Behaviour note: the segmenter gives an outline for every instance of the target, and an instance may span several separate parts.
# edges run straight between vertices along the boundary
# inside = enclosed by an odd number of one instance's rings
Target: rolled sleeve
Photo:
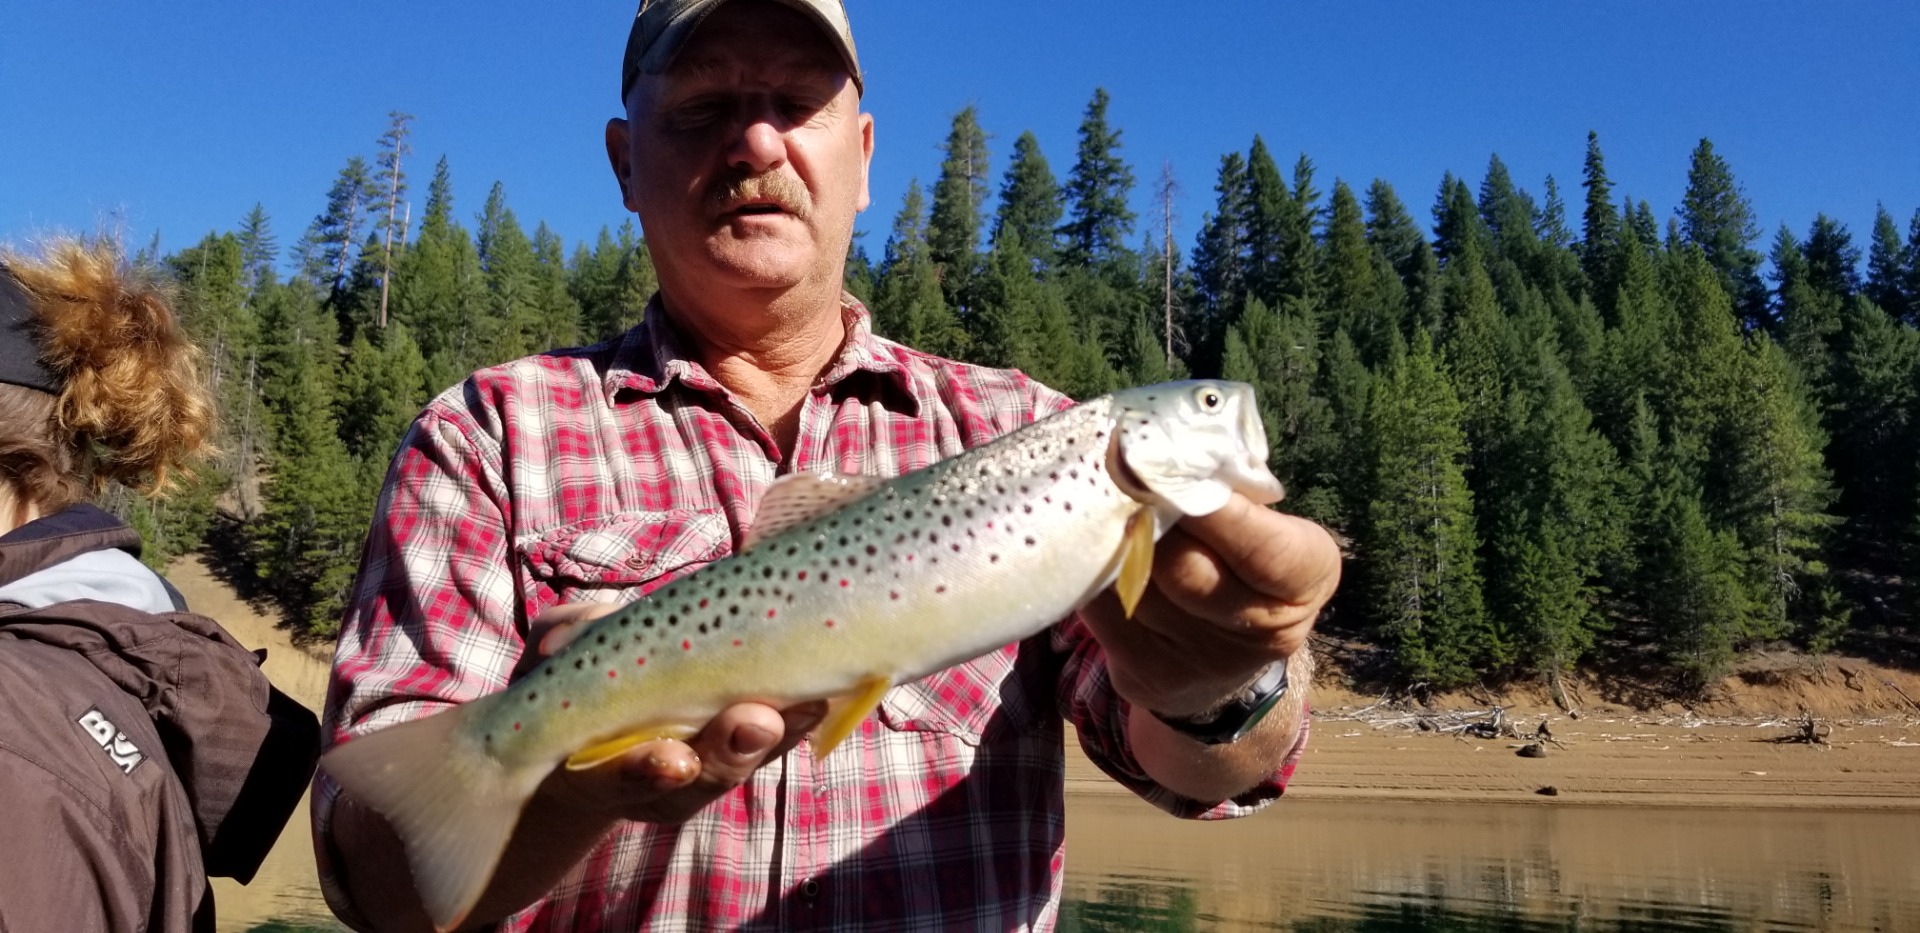
[[[1178,818],[1203,820],[1226,819],[1249,815],[1267,806],[1283,794],[1308,741],[1308,717],[1304,709],[1295,742],[1279,767],[1253,787],[1226,800],[1215,802],[1195,800],[1170,790],[1150,777],[1132,752],[1127,727],[1130,705],[1112,690],[1104,652],[1083,621],[1077,615],[1055,627],[1051,648],[1064,658],[1059,685],[1060,714],[1075,727],[1082,748],[1090,760],[1108,776],[1143,799]]]
[[[393,462],[377,505],[351,601],[341,626],[326,706],[323,743],[327,745],[425,715],[503,687],[524,649],[495,444],[476,424],[459,422],[436,404],[415,421]],[[336,878],[330,843],[331,819],[340,788],[322,771],[316,776],[312,803],[315,849],[323,892],[335,911],[351,922],[356,916]]]

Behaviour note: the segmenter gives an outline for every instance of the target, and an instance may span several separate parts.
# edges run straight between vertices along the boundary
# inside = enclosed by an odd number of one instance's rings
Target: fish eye
[[[1208,387],[1197,389],[1193,398],[1203,411],[1211,413],[1221,410],[1224,406],[1224,399],[1218,390]]]

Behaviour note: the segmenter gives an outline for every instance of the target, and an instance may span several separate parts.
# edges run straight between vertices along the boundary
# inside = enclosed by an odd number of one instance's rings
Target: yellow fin
[[[845,697],[830,702],[828,715],[816,729],[812,740],[815,759],[823,759],[842,743],[879,704],[886,691],[893,685],[890,678],[876,675],[861,681],[856,692]]]
[[[1124,534],[1122,561],[1115,587],[1126,617],[1131,618],[1143,596],[1150,578],[1153,564],[1155,517],[1150,507],[1141,507],[1129,520]]]
[[[613,759],[639,745],[659,739],[668,738],[684,740],[692,737],[696,731],[684,726],[663,726],[619,736],[593,744],[574,753],[565,762],[566,769],[575,771],[588,770]]]

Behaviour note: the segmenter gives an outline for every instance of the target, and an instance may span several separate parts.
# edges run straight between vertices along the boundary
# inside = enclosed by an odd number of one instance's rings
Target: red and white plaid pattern
[[[777,473],[818,469],[891,476],[930,465],[1072,404],[1024,376],[935,358],[872,336],[865,308],[849,296],[842,301],[849,335],[839,357],[804,404],[796,448],[784,461],[772,438],[702,367],[687,357],[656,301],[635,330],[601,346],[540,355],[482,371],[432,402],[412,427],[391,467],[337,648],[326,718],[330,741],[407,720],[502,688],[525,649],[528,620],[561,601],[628,601],[732,552]],[[508,930],[1052,928],[1058,912],[1064,855],[1063,716],[1074,723],[1089,756],[1116,780],[1183,818],[1221,818],[1250,813],[1282,793],[1300,748],[1266,784],[1213,808],[1175,795],[1147,779],[1125,744],[1125,704],[1110,691],[1099,645],[1072,619],[1033,639],[893,690],[843,748],[823,762],[804,744],[681,827],[621,824],[550,895],[502,925]],[[315,838],[325,840],[337,786],[321,775],[314,794]],[[353,917],[321,843],[322,888],[336,910]]]

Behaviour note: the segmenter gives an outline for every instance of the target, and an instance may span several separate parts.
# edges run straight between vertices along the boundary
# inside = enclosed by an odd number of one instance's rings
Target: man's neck
[[[756,295],[737,302],[689,307],[665,293],[663,282],[662,306],[688,344],[688,352],[771,434],[783,457],[790,456],[797,440],[800,411],[815,382],[837,355],[846,335],[838,291],[829,296],[818,292],[801,297],[791,292],[771,298]]]

